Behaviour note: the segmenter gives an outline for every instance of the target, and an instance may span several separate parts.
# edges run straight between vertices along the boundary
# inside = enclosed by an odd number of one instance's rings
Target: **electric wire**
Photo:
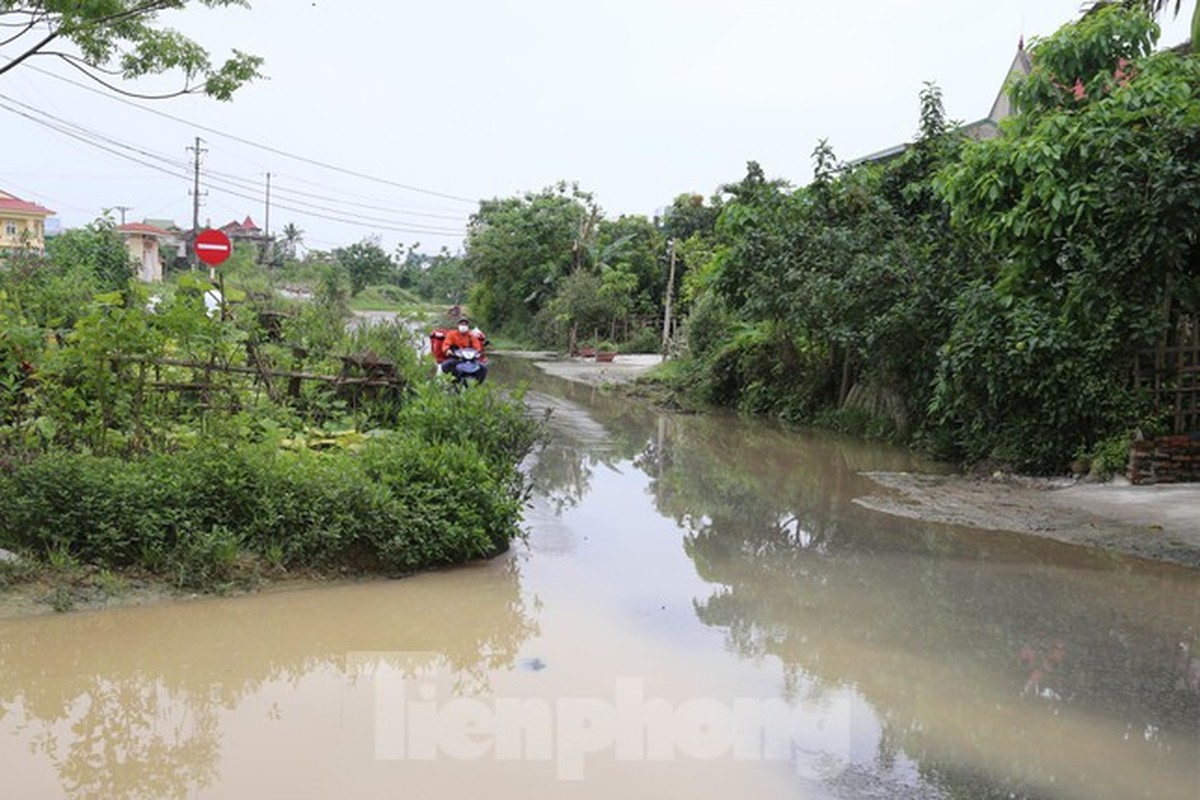
[[[83,136],[92,137],[182,170],[188,169],[188,163],[141,148],[49,113],[0,92],[0,98],[76,131]],[[312,193],[275,186],[272,195],[286,202],[305,205],[322,212],[341,213],[339,209],[310,202],[290,195],[301,195],[388,213],[394,210],[384,207],[357,203]],[[244,191],[264,189],[266,185],[261,182],[216,170],[208,169],[206,175],[216,176],[234,184]],[[457,221],[463,220],[462,216],[432,214],[433,213],[405,212],[410,215]],[[398,220],[357,213],[356,217],[365,221],[398,224]],[[285,206],[276,203],[281,209]]]
[[[358,178],[422,194],[475,205],[477,200],[460,196],[407,184],[313,159],[218,130],[162,111],[144,106],[122,97],[105,92],[85,84],[32,65],[26,64],[25,68],[72,85],[98,95],[175,122],[258,149],[313,166]]]
[[[188,179],[186,165],[157,154],[148,154],[140,149],[118,143],[115,147],[103,144],[74,129],[70,124],[48,121],[9,105],[5,101],[16,102],[0,93],[0,108],[88,145],[144,167],[165,173],[179,179]],[[296,213],[330,221],[354,225],[360,225],[369,219],[372,227],[393,232],[436,235],[459,235],[464,230],[432,226],[406,225],[389,220],[361,216],[354,218],[311,210],[287,203],[274,203],[274,207]],[[224,182],[210,180],[207,185],[216,190],[238,198],[258,202],[260,197],[244,193],[244,187],[229,188]],[[163,166],[123,152],[118,147],[126,148],[168,164]]]

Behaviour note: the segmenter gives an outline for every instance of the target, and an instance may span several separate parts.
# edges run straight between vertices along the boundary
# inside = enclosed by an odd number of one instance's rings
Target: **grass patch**
[[[367,287],[350,299],[349,305],[352,310],[361,311],[399,311],[411,307],[424,305],[420,298],[405,289],[392,285],[377,285]]]

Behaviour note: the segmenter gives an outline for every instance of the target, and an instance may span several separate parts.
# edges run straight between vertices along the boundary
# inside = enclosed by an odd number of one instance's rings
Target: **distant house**
[[[173,238],[173,234],[168,230],[144,223],[127,223],[117,227],[118,233],[122,236],[131,259],[138,266],[138,279],[149,284],[163,281],[163,260],[161,250],[162,243]]]
[[[143,223],[160,229],[166,232],[169,236],[159,241],[160,247],[173,247],[182,251],[188,238],[189,232],[182,229],[171,219],[144,218]]]
[[[267,238],[262,230],[253,221],[248,215],[243,222],[232,221],[219,228],[233,241],[244,241],[260,243],[265,242]]]
[[[22,249],[40,252],[45,249],[45,220],[56,212],[23,200],[0,189],[0,251]]]
[[[959,126],[956,130],[967,137],[980,140],[993,138],[999,135],[1000,129],[999,125],[1002,120],[1012,115],[1011,101],[1008,91],[1011,80],[1018,75],[1028,75],[1032,68],[1032,61],[1024,45],[1024,37],[1019,40],[1016,53],[987,116],[982,119]],[[901,155],[911,147],[911,143],[902,143],[874,153],[852,160],[849,165],[854,166],[866,163],[877,163],[889,161]]]

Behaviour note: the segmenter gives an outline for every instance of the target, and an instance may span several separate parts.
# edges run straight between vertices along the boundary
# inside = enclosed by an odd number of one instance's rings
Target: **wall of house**
[[[157,238],[151,236],[131,235],[126,237],[125,242],[130,257],[137,266],[139,280],[145,282],[162,282],[162,266]]]
[[[1200,433],[1159,437],[1152,440],[1135,441],[1132,447],[1127,475],[1132,484],[1138,485],[1200,482]]]
[[[14,215],[0,216],[0,247],[11,248],[26,247],[38,250],[44,249],[44,224],[42,219],[25,217]]]

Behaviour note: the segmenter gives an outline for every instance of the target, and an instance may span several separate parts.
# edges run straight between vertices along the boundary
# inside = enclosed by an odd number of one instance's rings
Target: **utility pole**
[[[119,211],[121,215],[121,225],[124,225],[126,222],[126,212],[132,208],[132,207],[121,205],[112,207]]]
[[[262,239],[258,244],[259,264],[268,264],[272,259],[272,244],[270,236],[270,200],[271,174],[267,171],[266,176],[265,211],[264,227]]]
[[[202,139],[196,135],[194,147],[186,148],[194,152],[194,184],[192,192],[193,198],[193,220],[192,231],[189,246],[189,262],[192,269],[196,268],[197,257],[195,251],[195,242],[199,232],[200,182],[200,168],[201,156],[206,150],[201,148]]]
[[[664,307],[664,317],[661,349],[664,357],[667,355],[669,342],[672,300],[676,258],[675,249],[675,242],[673,238],[668,240],[669,264],[669,275]]]

